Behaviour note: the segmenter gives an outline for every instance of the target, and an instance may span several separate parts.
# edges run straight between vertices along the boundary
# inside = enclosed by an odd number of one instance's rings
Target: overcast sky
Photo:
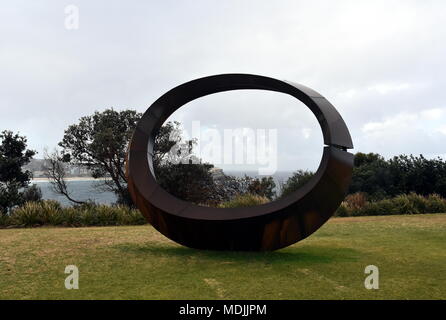
[[[28,137],[29,146],[41,153],[44,147],[54,148],[62,138],[64,129],[82,116],[110,107],[117,109],[131,108],[143,112],[158,97],[176,85],[203,76],[224,73],[252,73],[300,83],[319,91],[339,110],[350,130],[356,151],[377,152],[387,157],[403,153],[445,156],[446,120],[446,1],[332,1],[210,1],[35,1],[1,0],[0,12],[0,129],[18,131]],[[213,126],[218,129],[243,127],[278,129],[279,170],[317,167],[322,150],[322,138],[316,120],[303,105],[282,94],[261,92],[238,92],[220,94],[200,99],[177,111],[173,116],[188,125],[192,120],[199,120],[204,127]],[[67,30],[65,7],[71,4],[79,8],[79,29]]]

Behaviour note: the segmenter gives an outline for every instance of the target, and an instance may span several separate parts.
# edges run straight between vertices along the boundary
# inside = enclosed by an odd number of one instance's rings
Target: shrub
[[[363,208],[369,204],[367,200],[367,197],[365,193],[357,192],[359,193],[350,194],[346,196],[346,197],[339,207],[336,211],[334,216],[339,216],[341,217],[361,215],[360,213]]]
[[[43,211],[40,202],[26,202],[23,206],[16,208],[12,210],[10,218],[13,225],[24,226],[30,226],[41,225],[46,224],[48,220],[46,216],[46,212]]]
[[[371,202],[370,202],[363,208],[360,210],[351,210],[353,211],[351,215],[354,216],[366,216],[385,215],[394,214],[396,213],[392,210],[393,208],[392,203],[390,199],[387,199],[383,200]]]
[[[427,197],[426,210],[427,213],[435,213],[446,212],[446,199],[442,198],[440,195],[436,194],[432,194]]]
[[[262,177],[261,179],[259,178],[252,178],[248,187],[248,192],[252,194],[255,194],[260,196],[265,197],[271,200],[275,197],[276,193],[274,190],[276,187],[273,177]]]
[[[395,197],[391,199],[393,207],[392,209],[392,213],[397,214],[415,214],[420,213],[414,202],[412,198],[411,198],[407,195],[403,194],[405,195],[400,195]]]
[[[10,215],[0,215],[0,226],[14,226],[29,227],[47,225],[73,227],[92,226],[129,225],[141,225],[147,223],[139,211],[122,205],[115,206],[99,205],[89,203],[73,207],[62,207],[58,202],[50,200],[35,202],[26,202],[23,206],[13,209]]]
[[[334,216],[366,216],[381,215],[404,214],[442,213],[446,213],[446,199],[436,194],[430,195],[426,197],[413,193],[405,194],[390,198],[377,201],[366,201],[364,202],[358,200],[358,196],[352,195],[347,196],[336,212]]]
[[[168,192],[178,198],[190,202],[197,203],[206,202],[211,198],[214,193],[215,185],[210,170],[213,165],[199,163],[199,164],[192,163],[188,164],[178,163],[180,164],[169,164],[156,167],[157,183]]]
[[[146,223],[145,219],[139,211],[128,207],[123,205],[110,206],[106,205],[93,205],[89,204],[87,205],[83,205],[78,208],[80,212],[80,219],[79,223],[83,226],[101,226],[124,225],[141,225]]]
[[[117,210],[117,219],[118,225],[142,225],[147,223],[144,217],[138,210],[132,209],[126,206],[122,206],[117,206],[116,205],[115,210]]]
[[[367,199],[366,194],[361,192],[357,192],[357,193],[347,195],[347,196],[344,201],[346,206],[349,208],[358,210],[363,208],[367,203]]]
[[[91,203],[84,204],[73,207],[62,207],[57,201],[49,200],[43,201],[31,201],[11,210],[10,214],[0,214],[0,227],[16,226],[21,227],[29,227],[47,225],[73,227],[91,226],[134,225],[141,225],[147,223],[139,211],[123,205],[110,206]],[[426,197],[413,193],[377,201],[367,201],[365,194],[358,193],[347,196],[334,214],[339,217],[387,215],[400,214],[435,213],[446,213],[446,200],[437,194],[433,194]],[[221,203],[217,207],[224,208],[249,207],[269,203],[269,198],[249,193],[237,196],[232,200]]]
[[[350,215],[350,211],[346,203],[344,202],[343,201],[336,211],[334,215],[335,216],[342,217],[346,217]]]
[[[264,204],[269,202],[269,199],[263,196],[248,193],[248,194],[239,195],[232,200],[225,202],[221,203],[218,207],[223,208],[228,208],[247,207],[254,206]]]
[[[0,227],[5,227],[11,225],[9,216],[0,212]]]
[[[80,210],[78,208],[72,207],[63,208],[63,209],[58,219],[55,219],[55,225],[60,225],[68,227],[77,227],[84,226],[82,219]]]
[[[428,206],[428,202],[429,202],[428,198],[425,197],[421,195],[419,195],[415,193],[411,193],[407,195],[406,196],[412,204],[418,213],[429,213]]]

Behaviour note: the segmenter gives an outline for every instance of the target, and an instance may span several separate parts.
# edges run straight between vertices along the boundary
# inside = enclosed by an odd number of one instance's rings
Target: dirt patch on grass
[[[206,279],[203,279],[205,283],[215,290],[217,295],[220,299],[224,299],[226,294],[225,295],[225,291],[222,286],[220,282],[215,279],[210,278],[208,279],[204,278]]]

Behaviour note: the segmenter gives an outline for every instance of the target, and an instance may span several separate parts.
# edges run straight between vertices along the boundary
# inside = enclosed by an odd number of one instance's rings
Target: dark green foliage
[[[275,189],[276,185],[274,181],[273,177],[262,177],[261,179],[259,178],[255,178],[251,180],[249,185],[248,186],[248,192],[252,194],[258,195],[262,197],[264,197],[270,200],[274,200],[273,199],[276,195]]]
[[[103,181],[102,187],[106,187],[117,195],[120,203],[128,205],[133,205],[128,193],[124,167],[128,145],[138,120],[141,118],[141,114],[133,110],[116,111],[112,109],[108,109],[102,112],[95,112],[93,115],[80,118],[78,123],[71,125],[65,131],[63,139],[59,144],[62,148],[62,157],[64,161],[77,165],[81,165],[91,170],[93,178],[99,178],[108,177],[109,179]]]
[[[422,195],[427,195],[436,193],[446,198],[446,163],[442,158],[432,159],[426,159],[421,155],[417,157],[412,155],[409,156],[403,155],[396,156],[387,161],[379,155],[371,153],[369,154],[357,153],[355,156],[355,166],[353,172],[352,182],[350,186],[349,193],[364,192],[374,199],[382,199],[412,192]]]
[[[388,162],[393,184],[396,188],[396,193],[405,193],[414,192],[423,195],[428,195],[433,193],[437,193],[446,198],[446,161],[440,158],[434,159],[426,159],[421,155],[417,157],[413,156],[400,155],[392,158]]]
[[[380,155],[376,153],[369,153],[367,154],[359,152],[355,154],[354,162],[354,166],[357,167],[365,165],[384,161],[384,158]]]
[[[27,139],[24,137],[9,131],[4,131],[0,133],[1,144],[0,145],[0,181],[6,183],[14,181],[20,187],[26,187],[28,184],[32,174],[28,171],[23,171],[22,167],[30,161],[35,154],[35,151],[30,150],[26,150],[27,144]]]
[[[35,186],[29,187],[29,183],[32,176],[30,171],[23,171],[22,167],[30,162],[36,151],[27,150],[27,139],[10,131],[4,131],[0,133],[0,214],[6,214],[14,207],[22,204],[28,199],[39,200],[41,196],[40,190]]]
[[[288,195],[302,187],[304,185],[313,177],[314,173],[310,171],[304,170],[299,170],[295,172],[294,172],[292,176],[282,185],[281,192],[281,197],[287,196]]]
[[[349,190],[349,194],[336,212],[336,216],[375,215],[430,213],[446,212],[446,161],[440,158],[432,159],[427,159],[422,156],[404,155],[396,156],[386,161],[381,155],[374,153],[358,153],[355,156],[352,180]],[[313,173],[300,170],[293,174],[282,188],[282,197],[300,188],[312,177]]]
[[[42,197],[42,193],[40,188],[35,184],[32,184],[32,185],[24,189],[23,193],[22,191],[22,196],[23,202],[38,201],[40,201]]]
[[[0,183],[0,213],[5,215],[9,213],[10,209],[23,203],[20,193],[18,183],[10,182],[8,183]]]
[[[206,164],[180,164],[166,164],[158,167],[156,171],[157,182],[169,193],[181,199],[198,204],[206,204],[212,197],[215,192],[215,186],[210,170],[214,165]]]
[[[377,154],[371,153],[367,154],[361,153],[357,153],[355,156],[352,180],[349,190],[349,193],[364,192],[375,198],[383,198],[394,193],[390,177],[390,171],[387,163],[383,157]]]
[[[213,168],[213,164],[202,163],[193,153],[194,140],[188,140],[184,141],[182,137],[182,130],[179,122],[166,122],[160,129],[155,139],[153,163],[158,184],[163,187],[166,191],[180,199],[198,204],[202,204],[209,205],[213,204],[213,197],[216,193],[216,187],[209,169]]]

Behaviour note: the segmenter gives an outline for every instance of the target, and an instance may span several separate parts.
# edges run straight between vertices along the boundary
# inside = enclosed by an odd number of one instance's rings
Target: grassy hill
[[[415,215],[345,218],[333,218],[311,237],[290,247],[274,252],[251,253],[198,251],[180,246],[167,239],[149,226],[121,227],[61,228],[0,229],[0,299],[220,299],[446,299],[446,214],[431,215]],[[377,291],[364,289],[364,270],[367,265],[377,265],[380,272],[380,287]],[[66,290],[64,285],[65,277],[65,265],[77,265],[80,273],[79,290]]]

